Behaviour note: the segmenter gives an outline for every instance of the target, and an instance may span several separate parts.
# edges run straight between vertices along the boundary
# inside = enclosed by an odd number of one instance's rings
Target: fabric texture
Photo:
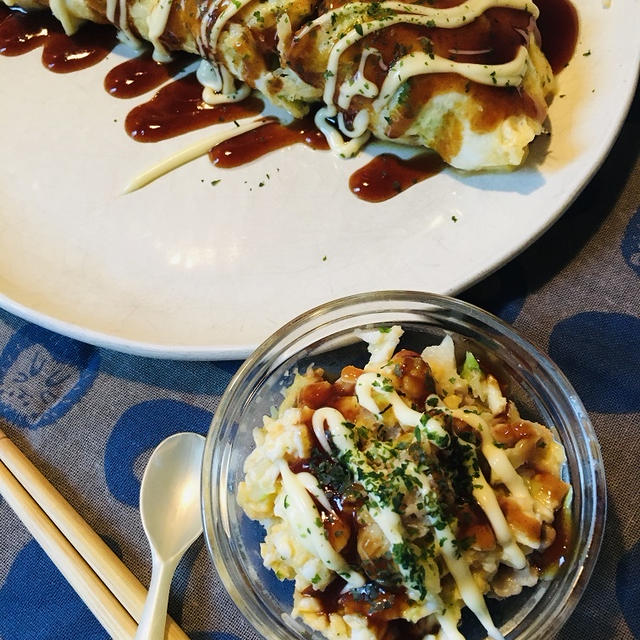
[[[640,138],[640,100],[636,99],[621,135],[600,171],[567,213],[551,229],[511,263],[460,296],[499,315],[558,364],[578,391],[593,421],[604,456],[609,496],[606,531],[597,566],[584,596],[558,637],[562,640],[607,639],[640,640],[640,363],[640,164],[637,151]],[[0,311],[0,426],[115,551],[145,586],[149,582],[151,561],[138,510],[140,477],[151,450],[168,435],[185,429],[205,434],[222,394],[239,363],[160,361],[111,352],[59,336]],[[105,633],[4,501],[0,501],[0,640],[106,639]],[[170,612],[193,640],[251,640],[258,637],[224,591],[201,538],[188,552],[179,566],[172,588]]]

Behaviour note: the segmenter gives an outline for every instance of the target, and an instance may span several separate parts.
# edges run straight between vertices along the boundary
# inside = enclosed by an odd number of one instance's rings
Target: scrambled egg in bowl
[[[295,580],[293,615],[331,640],[413,637],[434,640],[463,639],[458,627],[462,609],[467,606],[492,639],[503,638],[486,607],[485,596],[506,598],[545,578],[543,556],[558,534],[557,522],[570,497],[570,486],[562,480],[565,452],[547,427],[522,418],[513,402],[504,396],[496,378],[468,351],[461,367],[456,361],[453,340],[448,335],[439,345],[426,347],[421,354],[398,348],[403,331],[396,326],[361,333],[369,345],[370,361],[363,369],[348,364],[337,380],[329,382],[321,369],[311,368],[296,377],[281,406],[254,431],[255,448],[244,464],[245,479],[238,487],[238,502],[250,518],[260,521],[267,532],[260,549],[265,564],[282,580]]]

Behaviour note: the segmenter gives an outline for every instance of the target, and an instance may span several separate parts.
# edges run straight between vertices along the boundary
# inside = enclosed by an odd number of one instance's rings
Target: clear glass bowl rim
[[[448,296],[419,291],[388,290],[362,293],[340,298],[317,306],[301,314],[284,325],[265,340],[240,367],[229,383],[216,410],[206,439],[201,476],[201,505],[205,540],[211,557],[226,589],[241,611],[257,631],[267,638],[283,638],[270,625],[250,604],[238,589],[225,560],[233,561],[227,538],[228,534],[222,516],[224,499],[219,480],[223,472],[215,446],[231,402],[253,368],[262,361],[273,363],[279,354],[285,352],[288,344],[321,327],[326,316],[344,310],[350,312],[329,320],[328,325],[340,319],[358,317],[358,306],[415,303],[447,310],[469,318],[513,342],[530,356],[553,380],[564,396],[571,398],[570,405],[578,417],[584,439],[588,441],[590,464],[588,470],[593,491],[592,518],[570,586],[556,604],[556,614],[547,618],[537,629],[534,636],[521,635],[513,640],[546,639],[562,627],[573,611],[584,591],[595,566],[602,541],[606,519],[607,499],[603,459],[593,426],[585,409],[568,379],[552,361],[498,317],[474,305]],[[364,310],[369,314],[386,311],[381,308]],[[213,477],[218,481],[214,489]]]

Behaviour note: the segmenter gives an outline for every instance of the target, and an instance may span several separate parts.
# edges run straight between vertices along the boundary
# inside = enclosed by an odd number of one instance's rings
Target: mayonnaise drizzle
[[[245,83],[241,83],[240,87],[236,89],[236,79],[228,70],[225,66],[216,64],[203,59],[200,64],[196,72],[196,76],[199,82],[203,87],[202,100],[210,105],[226,103],[238,102],[249,96],[251,92],[251,88]]]
[[[349,138],[360,139],[367,131],[369,123],[369,114],[367,110],[364,109],[359,111],[353,120],[351,130],[346,125],[344,119],[344,115],[341,111],[337,116],[337,119],[340,131]]]
[[[214,0],[210,5],[201,23],[200,37],[202,41],[215,57],[218,39],[226,23],[243,8],[255,0],[227,0],[225,7],[215,20],[214,25],[210,25],[214,15],[218,10],[222,4],[220,0]]]
[[[412,409],[404,402],[395,389],[389,387],[382,376],[376,373],[363,373],[356,382],[356,394],[359,404],[376,415],[380,416],[380,409],[374,395],[390,405],[397,421],[403,428],[408,429],[420,426],[430,440],[444,438],[447,443],[450,438],[440,422],[432,417],[425,421],[424,415]],[[476,615],[492,638],[503,638],[492,621],[481,593],[474,582],[468,567],[458,555],[453,543],[455,536],[447,525],[439,534],[442,544],[438,543],[444,559],[457,584],[463,601]],[[502,550],[501,558],[510,566],[519,569],[527,565],[525,556],[515,541],[504,515],[498,504],[494,491],[483,476],[480,470],[474,480],[473,495],[487,516]],[[338,411],[330,409],[315,411],[313,424],[316,435],[321,431],[324,438],[324,420],[328,422],[334,443],[341,451],[348,450],[357,456],[358,452],[344,424],[344,419]],[[397,514],[390,513],[376,519],[391,545],[397,541],[400,523],[393,520]],[[501,451],[491,443],[490,446],[498,452],[498,456],[487,457],[492,470],[497,467],[500,479],[508,478],[518,495],[522,497],[521,487],[516,483],[500,458]],[[488,433],[488,428],[480,416],[459,411],[450,412],[454,417],[464,420],[482,433]],[[406,472],[419,479],[419,491],[427,501],[425,490],[432,482],[410,462]],[[520,483],[524,484],[518,473],[513,470]],[[527,499],[532,500],[524,485]],[[390,517],[395,526],[387,524]],[[358,460],[357,467],[363,462]],[[513,469],[505,456],[508,465]]]
[[[440,421],[432,416],[427,420],[425,415],[414,410],[407,406],[395,389],[386,385],[380,375],[375,373],[361,374],[356,383],[356,395],[360,404],[375,414],[379,413],[378,405],[373,396],[378,395],[391,405],[397,421],[404,429],[420,427],[426,432],[428,439],[443,443],[450,443],[450,436],[444,429]],[[455,536],[447,524],[436,535],[436,543],[440,549],[448,568],[455,580],[463,600],[479,619],[491,637],[500,640],[502,636],[492,621],[482,595],[474,581],[468,566],[460,556],[453,543]],[[426,504],[433,493],[432,478],[419,471],[414,462],[408,462],[405,472],[418,480],[417,492]],[[428,516],[432,525],[436,525],[434,519]]]
[[[405,430],[420,428],[429,442],[439,443],[443,446],[450,442],[450,436],[437,418],[427,416],[410,408],[399,395],[396,390],[385,383],[385,379],[378,373],[364,373],[359,376],[356,382],[356,394],[359,404],[376,415],[380,415],[380,408],[374,397],[374,393],[385,400],[385,406],[390,405],[397,421]]]
[[[461,556],[453,543],[455,537],[448,525],[438,533],[443,536],[444,540],[441,544],[437,535],[435,543],[439,546],[446,564],[457,585],[461,597],[467,607],[473,612],[484,627],[491,638],[498,640],[504,640],[504,638],[493,622],[486,605],[483,595],[475,582],[469,566]]]
[[[276,22],[276,30],[277,40],[276,47],[281,58],[284,58],[286,50],[289,46],[293,36],[290,18],[285,10],[278,18]]]
[[[115,15],[116,7],[118,6],[119,0],[106,0],[106,16],[109,21],[114,25],[116,20]]]
[[[327,454],[331,455],[332,451],[325,432],[324,427],[324,421],[320,420],[315,420],[317,421],[312,421],[312,426],[316,437],[319,443],[324,450]]]
[[[128,20],[128,7],[127,0],[106,0],[106,16],[109,21],[120,29],[119,38],[126,44],[135,49],[140,48],[142,43],[139,39],[134,36],[129,27]],[[119,15],[118,20],[116,23],[116,8],[119,8]]]
[[[359,95],[370,98],[375,97],[378,93],[377,88],[373,83],[368,81],[364,74],[364,70],[366,62],[369,56],[373,54],[379,55],[378,50],[373,48],[367,48],[363,50],[358,69],[352,78],[344,81],[340,87],[338,100],[337,104],[343,109],[347,109],[352,99],[355,95]]]
[[[356,588],[365,585],[365,580],[362,575],[351,569],[339,553],[335,551],[325,535],[324,527],[318,523],[320,515],[308,491],[308,479],[301,479],[291,471],[285,461],[281,461],[279,469],[282,482],[282,489],[285,493],[283,513],[293,531],[295,531],[303,546],[310,552],[317,556],[328,569],[341,575],[346,581],[350,588]]]
[[[295,474],[296,478],[307,490],[310,494],[314,496],[326,511],[330,513],[335,513],[322,489],[321,489],[317,480],[310,472],[303,472]]]
[[[325,421],[331,434],[333,443],[341,453],[350,452],[351,456],[348,465],[369,493],[369,498],[376,503],[376,509],[370,509],[370,515],[382,531],[390,546],[403,543],[406,538],[406,534],[399,515],[386,506],[382,504],[376,492],[375,487],[367,477],[373,471],[363,454],[355,446],[351,433],[345,425],[345,420],[342,414],[336,409],[325,407],[315,411],[312,420],[315,431],[316,425],[323,428]],[[398,568],[404,579],[409,597],[416,601],[423,601],[420,591],[421,586],[425,588],[430,598],[435,600],[437,609],[443,608],[443,604],[437,595],[440,590],[440,582],[437,566],[432,562],[423,561],[422,565],[425,571],[425,583],[421,585],[416,584],[415,579],[411,574],[411,567],[398,562]]]
[[[347,109],[352,99],[355,95],[359,95],[369,98],[374,98],[378,92],[377,86],[372,82],[368,81],[364,75],[365,64],[369,55],[374,54],[380,55],[378,50],[373,48],[365,48],[362,53],[358,69],[352,78],[344,81],[341,86],[339,91],[338,104],[342,109]],[[341,132],[351,138],[356,138],[363,135],[367,130],[369,123],[369,112],[363,108],[356,116],[353,121],[351,131],[345,126],[343,113],[338,113],[338,124]]]
[[[172,4],[172,0],[156,0],[147,17],[148,38],[154,46],[153,59],[158,62],[170,62],[171,56],[160,40],[166,29],[169,16]]]
[[[478,465],[473,470],[471,461],[467,461],[466,466],[473,479],[473,495],[488,519],[498,542],[502,548],[501,559],[507,565],[520,570],[526,566],[526,559],[524,553],[517,543],[501,508],[498,503],[496,495],[491,486],[487,481]],[[440,401],[436,408],[441,412],[462,420],[474,428],[478,429],[478,425],[483,424],[476,420],[476,414],[467,412],[463,409],[453,411]],[[473,448],[474,459],[478,460],[475,445],[465,441],[465,446]],[[432,394],[431,398],[438,398]]]
[[[519,86],[524,76],[528,63],[528,53],[526,47],[520,47],[514,60],[500,65],[490,65],[455,62],[436,55],[417,52],[404,57],[391,67],[390,72],[385,79],[381,88],[379,96],[373,103],[373,109],[378,110],[383,109],[401,85],[409,78],[427,73],[455,73],[480,84],[500,86]]]
[[[420,426],[421,431],[430,442],[448,442],[449,436],[439,420],[433,417],[425,420],[423,415],[407,406],[394,389],[390,390],[381,382],[382,378],[373,372],[360,375],[356,383],[356,394],[360,405],[378,416],[380,410],[377,402],[373,397],[374,393],[385,400],[392,408],[398,423],[405,429]],[[479,469],[478,477],[474,479],[473,495],[486,515],[502,548],[501,558],[508,565],[518,569],[523,568],[526,564],[525,555],[516,543],[493,490]],[[480,421],[472,419],[470,423],[467,417],[480,418],[474,414],[468,414],[463,411],[451,412],[443,405],[438,408],[464,420],[476,429]]]
[[[451,416],[464,421],[478,431],[482,439],[482,451],[498,481],[504,483],[511,495],[515,497],[524,511],[530,515],[534,515],[535,507],[535,502],[531,496],[524,480],[516,471],[503,450],[494,445],[489,426],[485,420],[479,415],[471,413],[465,413],[463,409],[451,410]]]
[[[374,486],[367,486],[367,474],[373,471],[363,455],[356,447],[350,432],[344,424],[345,420],[340,412],[331,408],[322,408],[315,411],[312,420],[315,428],[316,423],[322,424],[326,421],[334,443],[341,453],[350,452],[349,465],[369,492],[369,497],[378,503],[378,511],[371,511],[372,517],[380,527],[391,546],[403,543],[405,539],[404,530],[399,514],[379,502]],[[493,623],[482,594],[474,580],[469,567],[459,554],[454,544],[455,536],[449,525],[436,522],[436,517],[428,513],[427,518],[432,526],[438,525],[436,545],[457,585],[462,599],[483,625],[491,637],[497,640],[503,640],[503,637]],[[412,478],[418,499],[426,504],[433,500],[434,489],[431,476],[424,475],[412,461],[403,461],[404,474]],[[408,568],[398,562],[398,567],[403,575],[410,597],[415,600],[423,600],[412,581]],[[363,384],[372,387],[372,382],[378,379],[375,374],[362,374],[358,380],[366,376]],[[413,410],[413,414],[421,415]]]
[[[346,129],[343,117],[338,117],[338,127],[341,133],[353,139],[346,144],[340,134],[325,120],[336,117],[338,111],[334,102],[340,57],[347,49],[369,34],[395,24],[404,23],[451,29],[470,23],[491,7],[503,7],[525,10],[537,19],[540,10],[529,0],[469,0],[465,3],[454,7],[441,9],[392,1],[380,3],[376,13],[393,12],[381,19],[365,21],[356,25],[339,39],[332,48],[328,59],[323,97],[326,106],[317,112],[315,122],[325,135],[332,150],[345,156],[355,155],[366,141],[365,132],[369,124],[368,110],[364,109],[355,116],[353,130]],[[485,85],[508,86],[520,86],[529,62],[527,48],[522,46],[513,61],[498,65],[489,65],[457,62],[432,54],[414,52],[396,61],[379,89],[372,83],[361,93],[366,81],[358,84],[360,94],[372,98],[379,96],[372,104],[373,111],[379,112],[387,106],[400,86],[411,77],[418,75],[451,72]],[[361,12],[365,20],[371,4],[354,2],[342,6],[321,16],[310,23],[296,36],[298,40],[315,27],[322,27],[343,14],[352,15]],[[339,91],[338,104],[342,110],[346,110],[357,91],[347,92],[344,82]],[[364,65],[368,52],[364,49],[358,72],[364,79]]]
[[[463,409],[457,409],[450,412],[452,416],[464,421],[478,431],[482,440],[481,448],[495,478],[506,486],[510,494],[515,498],[525,514],[540,521],[541,519],[537,511],[535,501],[532,497],[523,478],[518,474],[504,451],[494,445],[487,422],[481,416],[471,413],[465,413]],[[527,562],[516,550],[517,545],[513,541],[514,536],[519,543],[536,548],[540,541],[531,539],[522,531],[517,528],[507,539],[505,527],[509,527],[496,500],[492,489],[493,499],[489,497],[488,491],[477,495],[474,489],[474,495],[485,512],[491,523],[497,538],[503,546],[504,551],[503,555],[508,564],[517,568],[522,568]]]
[[[486,480],[482,472],[479,468],[473,482],[473,496],[487,517],[498,542],[502,546],[501,560],[506,564],[517,569],[523,569],[527,563],[524,553],[515,541],[505,517],[499,505],[494,491]]]
[[[437,619],[447,640],[465,640],[464,635],[459,630],[457,626],[460,616],[460,610],[456,607],[448,607],[445,612],[437,615]]]
[[[207,153],[211,148],[220,143],[268,123],[270,119],[260,118],[255,120],[243,123],[238,126],[223,132],[218,132],[178,152],[161,162],[156,164],[132,180],[124,189],[124,193],[130,193],[146,185],[169,172]]]
[[[332,151],[345,158],[349,158],[355,156],[368,140],[370,136],[369,130],[357,137],[345,141],[339,131],[337,130],[329,123],[328,118],[334,118],[337,114],[337,109],[333,106],[318,109],[314,117],[315,124],[325,137]]]
[[[197,39],[197,46],[201,57],[205,58],[198,70],[198,79],[204,87],[202,99],[210,105],[241,101],[250,94],[250,88],[244,83],[236,90],[235,85],[235,78],[223,63],[216,59],[216,55],[219,36],[229,20],[243,8],[255,0],[228,0],[222,12],[218,14],[213,23],[214,16],[220,8],[221,0],[213,0],[201,20],[199,37]]]
[[[425,16],[434,21],[433,26],[444,28],[457,28],[469,23],[481,15],[488,9],[496,7],[524,10],[531,14],[536,20],[539,15],[539,10],[536,5],[528,0],[470,0],[460,5],[448,8],[437,8],[391,0],[379,3],[378,11],[391,11]],[[306,25],[295,38],[300,39],[316,26],[324,26],[344,14],[361,12],[364,16],[370,8],[370,4],[363,2],[350,2],[323,14]]]
[[[142,47],[142,43],[132,32],[129,26],[128,15],[128,0],[119,0],[119,14],[118,25],[120,29],[121,39],[126,44],[137,50]],[[166,29],[166,22],[165,27]]]

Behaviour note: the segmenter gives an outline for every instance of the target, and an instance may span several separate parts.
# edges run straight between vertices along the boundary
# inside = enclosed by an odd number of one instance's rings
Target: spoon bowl
[[[178,433],[162,441],[151,455],[142,479],[140,495],[140,510],[143,527],[150,544],[153,567],[149,591],[136,636],[136,640],[163,639],[170,584],[177,565],[185,552],[203,531],[200,509],[200,477],[205,437],[194,433]]]

